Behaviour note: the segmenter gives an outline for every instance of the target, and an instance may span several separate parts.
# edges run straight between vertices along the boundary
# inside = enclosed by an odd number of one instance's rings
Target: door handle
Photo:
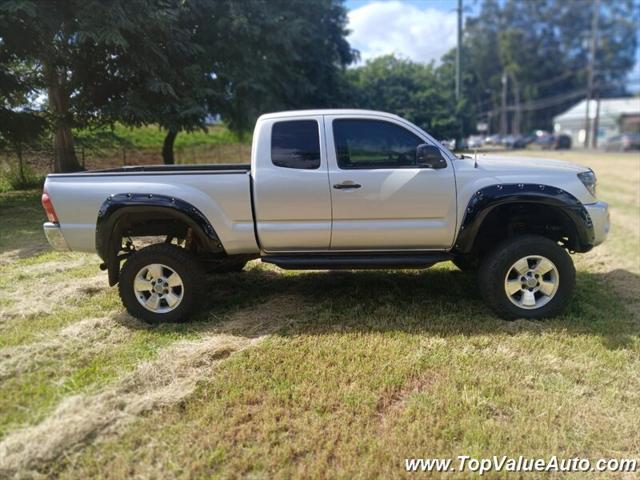
[[[345,181],[345,182],[338,184],[334,184],[333,187],[335,189],[354,189],[361,188],[361,185],[353,182],[351,181]]]

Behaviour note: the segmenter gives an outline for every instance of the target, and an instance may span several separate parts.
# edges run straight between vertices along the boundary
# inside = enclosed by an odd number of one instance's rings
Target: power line
[[[519,109],[521,111],[533,111],[552,107],[566,102],[572,99],[585,96],[587,90],[583,88],[569,92],[564,93],[527,102],[516,105],[505,106],[504,111],[515,111]],[[491,115],[502,112],[503,108],[498,108],[483,112],[479,115],[483,116],[487,115]]]
[[[521,89],[535,87],[547,86],[556,83],[561,80],[586,71],[588,69],[585,67],[580,69],[566,72],[550,79],[540,80],[542,81],[531,83],[519,81]],[[486,98],[474,103],[480,108],[488,104],[496,103],[496,98],[490,97],[492,98]],[[636,82],[640,82],[639,78]],[[627,83],[633,83],[633,81]]]
[[[536,87],[547,86],[555,83],[566,78],[576,75],[581,72],[587,71],[587,68],[583,68],[576,70],[572,71],[568,71],[560,75],[553,78],[549,79],[542,80],[538,82],[525,84],[525,86],[530,87]]]

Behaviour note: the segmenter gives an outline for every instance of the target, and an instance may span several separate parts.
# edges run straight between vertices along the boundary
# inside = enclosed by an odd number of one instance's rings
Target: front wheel
[[[496,247],[483,261],[478,276],[480,292],[487,303],[500,317],[510,320],[520,318],[535,319],[554,316],[564,311],[572,296],[575,284],[575,269],[572,261],[566,250],[556,243],[544,237],[532,235],[523,235],[506,240]]]
[[[142,249],[128,257],[120,273],[119,288],[120,297],[127,311],[133,316],[149,323],[174,322],[187,319],[197,306],[203,297],[202,293],[205,285],[204,271],[195,257],[183,249],[170,244],[156,244]]]

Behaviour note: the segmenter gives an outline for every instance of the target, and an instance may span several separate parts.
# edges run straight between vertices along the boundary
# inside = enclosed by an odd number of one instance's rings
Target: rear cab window
[[[320,166],[320,150],[319,125],[316,120],[294,120],[292,121],[280,121],[273,124],[271,138],[271,160],[274,165],[279,167],[297,169],[318,169]]]

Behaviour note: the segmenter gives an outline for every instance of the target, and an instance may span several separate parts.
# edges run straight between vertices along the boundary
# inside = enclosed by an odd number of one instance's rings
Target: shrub
[[[24,165],[21,172],[17,166],[13,165],[8,166],[5,164],[0,170],[0,191],[19,190],[24,190],[43,187],[44,178],[36,173],[32,168],[27,165]]]

